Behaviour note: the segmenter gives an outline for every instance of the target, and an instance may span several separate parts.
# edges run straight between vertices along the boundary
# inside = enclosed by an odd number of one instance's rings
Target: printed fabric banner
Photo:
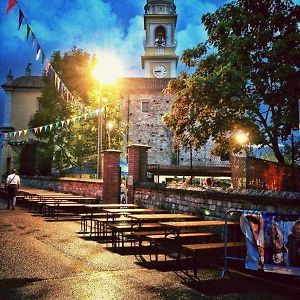
[[[240,219],[241,228],[246,238],[247,255],[245,262],[245,267],[248,269],[255,270],[262,269],[267,272],[272,272],[295,275],[300,276],[300,216],[294,215],[275,214],[269,213],[249,213],[245,212]]]

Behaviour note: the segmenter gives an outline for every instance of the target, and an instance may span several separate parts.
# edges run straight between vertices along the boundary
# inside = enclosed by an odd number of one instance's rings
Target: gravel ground
[[[81,236],[78,232],[81,226],[75,221],[58,221],[48,220],[25,209],[17,207],[14,211],[6,209],[5,201],[0,200],[0,300],[21,299],[89,299],[93,300],[102,299],[134,300],[167,299],[171,300],[202,299],[296,299],[299,291],[286,286],[281,286],[276,280],[272,283],[254,280],[252,276],[245,276],[235,273],[233,278],[221,279],[220,269],[216,267],[204,267],[199,274],[199,279],[195,280],[172,266],[166,270],[162,270],[150,263],[147,255],[145,262],[131,253],[117,253],[112,251],[103,244]]]

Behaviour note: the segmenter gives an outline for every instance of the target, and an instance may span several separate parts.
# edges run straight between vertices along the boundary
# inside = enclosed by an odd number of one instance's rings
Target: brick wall
[[[282,196],[272,196],[247,194],[247,192],[220,192],[211,190],[207,191],[194,191],[175,189],[136,187],[134,194],[134,202],[143,206],[151,208],[158,208],[165,209],[169,211],[177,213],[177,212],[202,214],[207,210],[209,211],[212,218],[216,217],[219,218],[224,216],[227,210],[232,209],[237,209],[254,210],[281,213],[285,213],[300,214],[300,196],[299,194],[289,198]]]
[[[120,199],[120,166],[119,168],[120,162],[120,151],[114,150],[107,150],[102,152],[102,158],[103,158],[102,162],[103,186],[102,193],[103,199],[103,203],[119,203]]]
[[[233,188],[237,189],[244,188],[261,189],[265,190],[288,191],[300,192],[300,168],[259,159],[251,157],[241,157],[235,156],[231,158],[232,174],[232,178]]]
[[[29,177],[21,176],[21,186],[32,187],[56,191],[81,195],[93,197],[102,197],[102,180],[90,180],[82,179],[64,178],[42,177],[43,176],[35,177]]]

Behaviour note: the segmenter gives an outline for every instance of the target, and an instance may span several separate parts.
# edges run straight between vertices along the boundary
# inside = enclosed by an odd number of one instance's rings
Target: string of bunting
[[[46,75],[54,78],[54,82],[57,89],[59,93],[66,102],[72,101],[78,105],[82,111],[86,111],[86,109],[82,103],[76,98],[73,95],[68,89],[55,70],[48,59],[47,61],[46,56],[39,43],[22,10],[17,0],[9,0],[7,6],[6,12],[7,14],[13,9],[16,4],[19,9],[19,18],[18,29],[19,31],[25,21],[26,25],[26,37],[27,41],[31,35],[31,40],[33,47],[36,43],[36,60],[39,60],[41,56],[42,65],[46,61],[45,70]]]
[[[73,118],[61,121],[57,121],[54,123],[49,124],[33,128],[30,128],[13,132],[8,132],[2,133],[5,140],[9,140],[13,138],[17,138],[23,136],[25,136],[31,133],[36,134],[38,134],[44,131],[44,132],[63,128],[63,127],[68,125],[72,122],[74,123],[83,119],[86,120],[87,118],[91,118],[97,116],[98,116],[99,113],[103,113],[104,112],[104,108],[100,109],[97,109],[93,111],[91,111],[82,115],[74,117]]]

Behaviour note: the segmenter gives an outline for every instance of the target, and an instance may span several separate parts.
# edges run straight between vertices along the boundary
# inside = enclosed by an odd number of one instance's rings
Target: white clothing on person
[[[17,174],[13,173],[9,175],[8,174],[7,180],[7,184],[11,184],[11,185],[15,184],[16,185],[20,185],[20,178]]]
[[[7,208],[10,209],[10,206],[14,211],[16,204],[16,197],[20,183],[20,178],[14,171],[12,174],[8,175],[6,183],[7,183],[8,193],[8,199]]]

